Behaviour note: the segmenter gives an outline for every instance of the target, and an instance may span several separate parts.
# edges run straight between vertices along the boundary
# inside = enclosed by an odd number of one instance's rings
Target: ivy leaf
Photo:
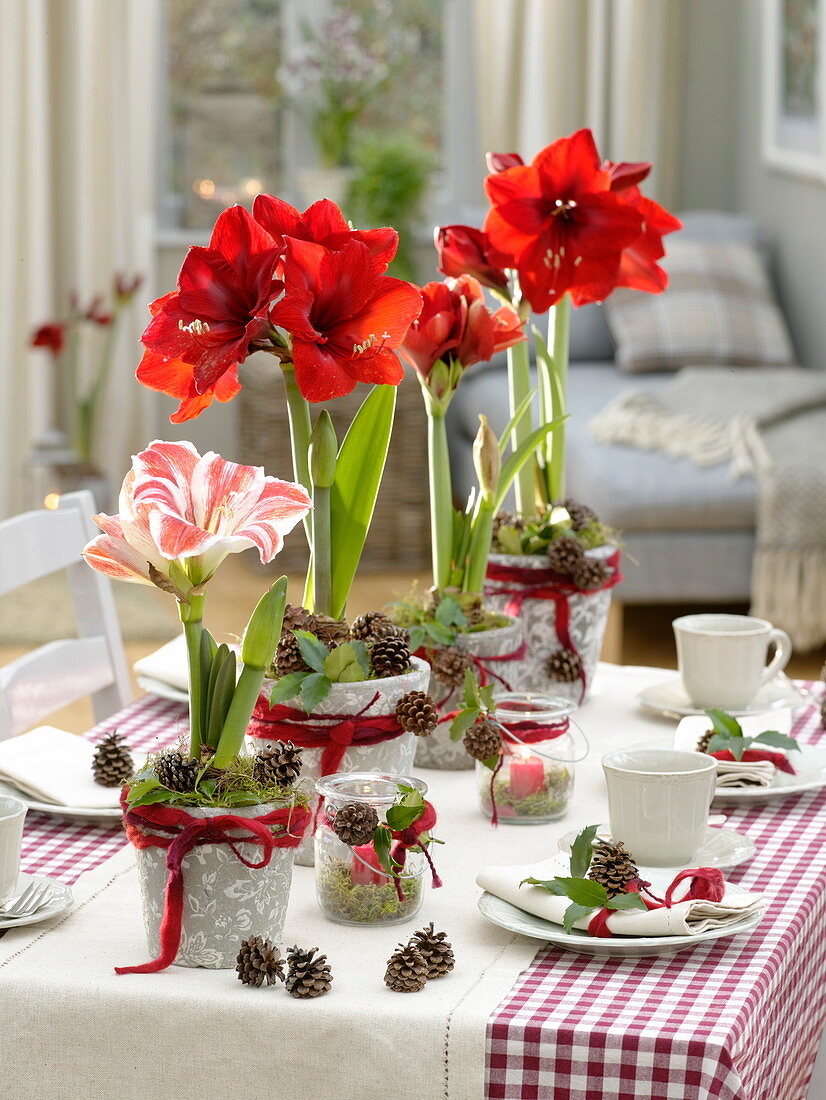
[[[555,896],[567,896],[567,888],[560,883],[557,879],[547,880],[542,880],[532,877],[521,880],[520,887],[527,883],[528,884],[540,887],[544,889],[549,893]]]
[[[484,687],[480,687],[479,694],[480,701],[484,709],[490,713],[495,712],[495,701],[494,697],[495,685],[489,684]]]
[[[725,750],[730,751],[735,760],[741,760],[744,753],[752,742],[752,739],[741,736],[732,736],[716,734],[710,739],[707,747],[706,752],[710,753]]]
[[[481,711],[475,708],[468,708],[460,711],[451,723],[450,730],[450,739],[457,742],[464,734],[477,720],[481,715]]]
[[[160,783],[154,773],[149,773],[151,774],[134,782],[130,787],[127,802],[128,805],[134,805],[141,804],[142,797],[152,789],[160,787]]]
[[[584,878],[590,866],[593,853],[592,841],[595,837],[599,827],[598,825],[590,825],[582,830],[573,841],[571,848],[570,870],[573,877]]]
[[[567,896],[578,904],[593,907],[604,907],[608,898],[606,888],[601,884],[585,878],[556,876],[556,881],[564,886]]]
[[[306,675],[301,684],[300,691],[302,703],[307,713],[311,713],[328,695],[332,686],[330,679],[322,673],[318,672]]]
[[[147,805],[164,802],[170,798],[170,791],[159,785],[146,791],[133,801],[131,798],[129,804],[134,806]]]
[[[435,612],[435,620],[447,627],[454,625],[459,625],[461,619],[465,619],[457,600],[452,595],[447,595],[442,598]]]
[[[778,731],[765,731],[753,738],[753,742],[758,742],[789,751],[801,751],[798,741],[790,736],[783,734]]]
[[[352,643],[347,642],[338,646],[326,655],[323,665],[323,672],[331,681],[336,682],[340,681],[351,682],[365,678],[362,668]],[[356,675],[349,674],[351,669]]]
[[[479,687],[477,679],[472,669],[469,668],[465,670],[463,686],[463,694],[465,705],[470,708],[476,708],[481,709],[481,700],[479,692]]]
[[[423,627],[429,637],[434,641],[443,645],[452,645],[455,640],[455,632],[448,627],[437,621],[429,621],[423,624]]]
[[[305,662],[316,672],[323,672],[325,662],[330,652],[324,644],[312,634],[305,630],[294,630],[293,632],[298,642],[300,653]]]
[[[275,682],[270,692],[269,701],[271,707],[292,698],[299,693],[303,680],[310,674],[303,672],[293,672],[282,677]]]
[[[424,644],[427,637],[426,631],[422,625],[416,625],[409,628],[410,646],[411,653],[417,652]]]
[[[481,762],[483,766],[494,772],[499,762],[500,757],[497,753],[497,755],[487,758]]]
[[[388,826],[394,831],[401,831],[411,825],[421,814],[421,807],[398,805],[390,806],[385,815]]]
[[[369,655],[366,644],[360,640],[354,640],[349,643],[355,654],[357,662],[362,670],[365,679],[370,677],[371,669]],[[411,652],[414,650],[411,644]]]
[[[618,895],[607,900],[605,907],[614,910],[626,910],[631,909],[646,910],[647,907],[641,895],[637,892],[631,892]]]
[[[723,710],[714,708],[706,711],[707,716],[711,719],[713,727],[716,733],[722,736],[737,737],[741,737],[743,734],[742,728],[735,718]]]
[[[593,906],[584,905],[576,903],[573,903],[567,907],[563,916],[563,926],[566,933],[572,934],[574,922],[592,912]]]
[[[385,825],[379,825],[374,832],[373,845],[377,855],[380,865],[387,871],[392,874],[394,869],[391,853],[392,834],[390,829]]]

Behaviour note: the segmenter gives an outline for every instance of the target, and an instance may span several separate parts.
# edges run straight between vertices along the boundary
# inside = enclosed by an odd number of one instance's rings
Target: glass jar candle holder
[[[417,789],[425,797],[428,785],[417,778],[366,773],[325,775],[316,783],[316,791],[321,797],[315,841],[315,879],[318,904],[327,917],[336,922],[353,925],[375,924],[386,925],[404,922],[415,916],[422,906],[426,886],[428,865],[421,851],[406,850],[403,867],[395,878],[382,867],[372,842],[365,845],[350,847],[338,838],[331,824],[337,810],[350,802],[374,807],[380,824],[386,824],[386,811],[398,801],[400,784]]]
[[[496,699],[496,718],[502,733],[502,752],[494,771],[477,761],[476,772],[481,808],[492,820],[510,824],[541,824],[559,819],[568,811],[574,788],[574,765],[577,761],[576,748],[569,726],[569,717],[575,708],[568,700],[544,695],[507,693]]]

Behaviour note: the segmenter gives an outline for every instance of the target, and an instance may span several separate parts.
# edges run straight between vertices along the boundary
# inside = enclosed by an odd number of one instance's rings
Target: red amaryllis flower
[[[312,242],[336,251],[350,240],[359,241],[366,245],[380,272],[384,272],[395,256],[398,244],[398,233],[390,227],[361,231],[352,229],[335,203],[327,199],[316,201],[302,213],[288,203],[274,196],[259,193],[253,204],[253,217],[273,238],[277,244],[282,245],[286,237]]]
[[[485,184],[491,207],[484,226],[501,267],[515,267],[519,273],[521,290],[536,312],[544,312],[570,290],[575,301],[596,300],[590,288],[605,288],[618,273],[622,251],[642,233],[643,223],[639,212],[610,189],[610,173],[602,164],[590,131],[583,129],[544,148],[528,166],[518,164],[488,176]]]
[[[31,347],[45,347],[55,358],[60,355],[65,345],[66,330],[65,325],[59,322],[50,322],[39,326],[32,335],[31,342]]]
[[[617,163],[605,161],[602,167],[608,170],[610,178],[610,186],[612,191],[620,191],[639,184],[649,175],[652,167],[651,162],[627,162]]]
[[[270,320],[291,334],[296,381],[303,396],[313,403],[350,393],[358,382],[399,384],[404,371],[395,352],[421,308],[421,292],[409,283],[380,274],[366,244],[352,239],[335,251],[311,242],[287,238],[284,268],[286,295],[271,309]]]
[[[633,186],[621,192],[623,200],[634,206],[643,218],[643,231],[633,243],[623,251],[616,286],[633,288],[652,293],[660,293],[668,284],[667,272],[656,263],[666,254],[661,237],[682,228],[682,222],[654,201],[642,195],[637,187]]]
[[[439,257],[438,268],[447,276],[458,277],[466,274],[474,277],[483,285],[495,289],[508,289],[508,280],[503,270],[494,264],[490,257],[491,247],[488,238],[481,230],[462,225],[437,226],[434,232],[434,241]]]
[[[244,361],[257,342],[267,342],[271,329],[265,313],[282,288],[274,274],[282,251],[244,208],[235,205],[222,213],[215,224],[209,247],[190,247],[178,276],[178,290],[152,303],[153,318],[141,339],[148,353],[138,371],[138,379],[155,389],[181,397],[180,368],[170,367],[168,380],[164,375],[163,363],[182,362],[192,366],[195,393],[202,395],[213,393],[221,377]]]

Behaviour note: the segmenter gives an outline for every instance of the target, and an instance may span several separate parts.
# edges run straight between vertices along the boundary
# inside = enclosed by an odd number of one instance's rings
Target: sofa
[[[567,494],[594,508],[601,520],[620,530],[625,548],[624,582],[616,594],[621,602],[639,604],[676,603],[708,604],[749,602],[757,493],[753,479],[730,480],[727,464],[699,468],[689,461],[623,446],[598,444],[589,436],[588,421],[622,391],[637,388],[656,392],[675,378],[671,370],[638,375],[621,373],[614,363],[615,345],[600,303],[572,311],[568,400],[570,416],[566,430]],[[464,499],[475,481],[470,445],[478,427],[478,413],[484,413],[498,435],[508,421],[506,357],[502,354],[482,369],[474,368],[461,385],[450,409],[448,427],[457,498]],[[683,238],[712,243],[754,245],[766,256],[758,225],[746,216],[710,211],[683,213]],[[543,332],[548,320],[538,317],[536,323]]]

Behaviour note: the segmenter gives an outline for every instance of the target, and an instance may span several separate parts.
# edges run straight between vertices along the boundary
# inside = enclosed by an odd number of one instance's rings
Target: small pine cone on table
[[[408,638],[400,630],[394,633],[382,636],[374,640],[370,648],[370,660],[373,671],[381,678],[400,675],[410,668],[411,655]]]
[[[625,888],[629,882],[639,878],[639,870],[632,856],[626,850],[621,842],[606,842],[596,844],[588,874],[588,878],[604,886],[610,898],[625,893]]]
[[[256,782],[268,786],[288,787],[294,783],[300,774],[302,765],[302,750],[289,741],[276,741],[270,747],[261,749],[255,754],[253,766],[253,776]]]
[[[588,591],[603,588],[610,577],[610,571],[606,564],[598,559],[583,557],[573,571],[572,578],[574,583],[577,588]]]
[[[274,661],[274,670],[279,678],[296,672],[308,672],[312,671],[301,654],[298,640],[292,630],[283,630],[276,651]]]
[[[561,506],[567,510],[570,517],[572,526],[575,531],[580,531],[587,527],[593,522],[597,520],[597,515],[591,508],[570,498],[568,498],[561,502]]]
[[[455,963],[454,953],[451,944],[447,941],[446,932],[435,932],[432,921],[428,926],[414,933],[409,945],[416,947],[422,955],[428,968],[427,978],[431,979],[442,976],[453,970]]]
[[[488,760],[499,755],[502,749],[502,739],[501,732],[497,725],[488,718],[480,718],[470,726],[464,736],[463,743],[467,752],[472,758],[482,761]]]
[[[105,787],[119,787],[134,773],[134,762],[123,736],[114,731],[101,739],[94,752],[92,767],[94,781]]]
[[[547,549],[547,555],[550,568],[555,572],[566,576],[572,574],[584,559],[584,550],[581,543],[574,537],[566,535],[558,538],[551,542]]]
[[[438,712],[432,697],[426,692],[413,690],[406,693],[402,696],[397,705],[395,715],[400,726],[406,731],[422,737],[428,736],[436,729],[438,722]]]
[[[400,944],[388,961],[384,979],[386,985],[392,990],[398,992],[408,992],[419,991],[426,985],[428,977],[428,965],[420,950],[411,943],[407,944]]]
[[[289,968],[285,984],[286,990],[291,996],[302,999],[312,998],[326,994],[330,990],[332,979],[331,968],[325,955],[316,955],[318,948],[313,948],[305,951],[294,946],[288,950],[287,959]]]
[[[582,661],[578,654],[569,649],[562,647],[553,652],[548,658],[546,664],[546,672],[551,680],[562,683],[575,683],[581,679],[583,671]]]
[[[344,843],[352,847],[364,845],[371,842],[379,821],[375,808],[365,803],[349,802],[337,809],[333,818],[331,826],[337,837]]]
[[[442,648],[429,651],[427,655],[431,666],[431,670],[437,681],[446,687],[453,689],[461,687],[464,681],[466,670],[473,668],[473,660],[470,654],[455,647],[447,646]]]
[[[180,793],[186,793],[194,790],[200,767],[199,761],[186,758],[179,750],[170,750],[161,754],[154,763],[155,774],[161,784],[170,790]]]
[[[397,629],[395,625],[385,613],[377,610],[366,612],[355,619],[350,629],[352,639],[369,642],[385,636],[394,634]]]
[[[264,984],[272,985],[279,981],[285,981],[284,964],[277,947],[273,945],[269,939],[263,939],[259,936],[253,935],[242,942],[237,958],[236,970],[240,981],[247,985],[258,987]]]

